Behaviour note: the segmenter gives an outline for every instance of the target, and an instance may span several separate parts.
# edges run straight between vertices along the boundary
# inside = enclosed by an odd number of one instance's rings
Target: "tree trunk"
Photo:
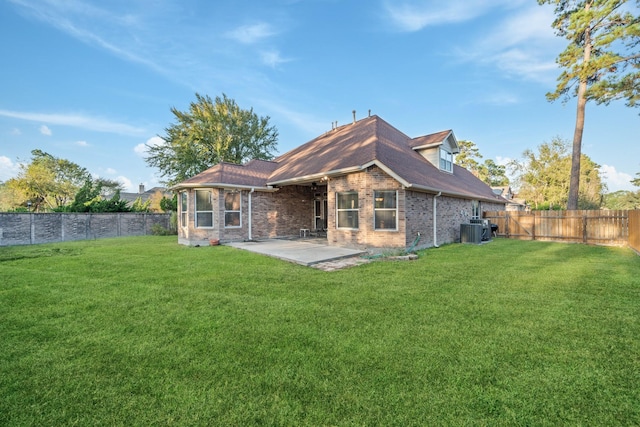
[[[587,85],[586,81],[581,81],[579,86],[578,95],[576,120],[573,141],[571,169],[570,181],[567,208],[569,210],[577,210],[579,195],[581,150],[582,140],[584,128],[586,104],[587,100],[585,94]]]
[[[587,100],[586,95],[588,77],[587,72],[587,66],[590,59],[592,49],[591,32],[591,24],[589,24],[584,35],[583,71],[580,76],[577,98],[577,107],[576,120],[573,141],[572,158],[570,182],[567,206],[567,210],[577,210],[578,208],[580,173],[581,147],[584,128],[586,104]],[[590,9],[591,2],[587,1],[585,5],[586,12]]]

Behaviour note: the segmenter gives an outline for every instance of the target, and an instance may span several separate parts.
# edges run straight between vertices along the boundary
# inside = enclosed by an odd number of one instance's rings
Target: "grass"
[[[174,237],[137,237],[0,249],[0,426],[83,425],[127,426],[142,425],[399,425],[640,425],[640,258],[628,249],[500,240],[484,245],[452,245],[420,252],[419,261],[380,261],[336,272],[325,272],[222,246],[194,248],[178,246]]]

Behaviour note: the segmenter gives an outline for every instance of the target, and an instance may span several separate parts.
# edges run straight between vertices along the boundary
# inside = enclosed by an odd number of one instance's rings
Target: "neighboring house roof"
[[[494,194],[490,187],[460,166],[453,165],[453,172],[441,171],[417,151],[427,148],[436,148],[449,138],[453,140],[456,151],[457,145],[451,129],[412,139],[379,117],[374,115],[350,124],[341,126],[318,137],[278,157],[271,162],[254,160],[244,165],[221,163],[175,186],[174,189],[199,186],[232,186],[269,188],[275,186],[310,183],[328,177],[361,171],[375,164],[407,188],[468,198],[481,199],[504,204],[504,199]]]
[[[145,202],[156,193],[159,192],[164,196],[170,198],[172,197],[172,193],[166,188],[160,187],[154,187],[148,190],[144,191],[144,185],[141,184],[138,193],[126,192],[120,192],[120,199],[131,203],[135,202],[139,198],[143,203]]]

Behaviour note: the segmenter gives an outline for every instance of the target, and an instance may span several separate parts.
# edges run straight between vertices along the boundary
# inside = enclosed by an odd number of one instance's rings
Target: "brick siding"
[[[314,229],[314,199],[326,195],[328,207],[327,236],[328,244],[362,249],[379,248],[408,248],[419,238],[415,248],[433,247],[433,194],[404,189],[400,183],[375,165],[364,171],[331,178],[326,183],[313,191],[310,186],[284,186],[273,192],[254,191],[251,195],[252,205],[252,222],[251,239],[298,237],[301,228]],[[238,228],[224,228],[224,189],[213,189],[214,211],[214,228],[194,228],[194,189],[189,192],[189,228],[179,227],[179,241],[183,244],[208,244],[208,240],[212,238],[225,242],[249,239],[249,211],[248,206],[249,190],[241,190],[241,208],[242,226]],[[460,224],[469,222],[472,214],[472,200],[442,196],[437,198],[437,245],[460,241]],[[397,191],[398,197],[397,214],[398,230],[374,230],[374,193],[377,189]],[[358,191],[358,230],[340,229],[336,228],[336,193]],[[480,210],[504,210],[504,205],[481,202]]]

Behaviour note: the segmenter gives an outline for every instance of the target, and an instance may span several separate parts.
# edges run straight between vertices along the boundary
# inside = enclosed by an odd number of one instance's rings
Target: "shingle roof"
[[[462,167],[454,165],[453,173],[440,171],[413,148],[435,146],[442,143],[453,131],[448,130],[415,138],[411,138],[395,128],[379,117],[374,115],[351,124],[341,126],[318,137],[270,161],[254,160],[244,165],[221,163],[180,184],[176,188],[197,185],[225,184],[229,185],[265,187],[272,185],[283,185],[314,181],[326,175],[336,175],[360,170],[375,164],[382,168],[408,188],[471,198],[495,201],[500,203],[505,201],[493,193],[490,187]]]
[[[222,162],[179,184],[175,187],[187,187],[196,185],[221,186],[226,185],[244,187],[265,187],[267,180],[271,174],[279,165],[274,162],[256,159],[250,161],[244,165],[240,165],[226,162]]]

